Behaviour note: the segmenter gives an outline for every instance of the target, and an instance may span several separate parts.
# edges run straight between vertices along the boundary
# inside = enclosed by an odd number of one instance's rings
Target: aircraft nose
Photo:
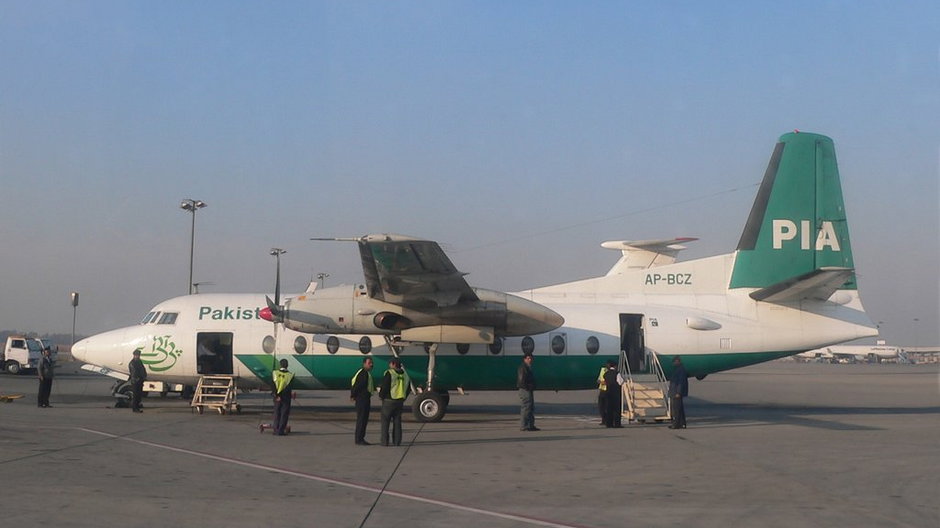
[[[74,359],[85,362],[88,362],[87,355],[89,344],[89,338],[85,338],[73,344],[71,348],[71,354]]]
[[[142,334],[133,327],[119,329],[91,336],[75,343],[72,348],[72,356],[79,361],[102,367],[117,368],[129,360],[131,351],[135,348],[141,346],[146,338],[146,334]]]

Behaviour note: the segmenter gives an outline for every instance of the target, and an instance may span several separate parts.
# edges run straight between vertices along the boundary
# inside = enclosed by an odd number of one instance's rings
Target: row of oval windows
[[[552,352],[559,355],[565,352],[566,346],[566,339],[560,335],[555,335],[551,341],[551,348]],[[588,353],[593,355],[598,353],[600,346],[599,340],[595,336],[591,336],[586,339],[585,347]],[[293,347],[296,354],[303,354],[307,349],[307,337],[299,336],[294,339]],[[521,346],[523,353],[527,355],[534,353],[535,343],[533,338],[527,336],[522,339]],[[369,336],[363,336],[359,341],[359,349],[362,354],[369,354],[372,350],[372,342]],[[269,335],[263,339],[262,346],[265,353],[272,354],[275,349],[275,338]],[[335,336],[330,336],[326,343],[327,349],[330,354],[334,354],[339,350],[340,344],[339,339]],[[497,338],[488,348],[491,354],[496,355],[501,354],[503,347],[503,339]],[[459,354],[463,355],[469,352],[470,344],[457,344],[456,347]]]

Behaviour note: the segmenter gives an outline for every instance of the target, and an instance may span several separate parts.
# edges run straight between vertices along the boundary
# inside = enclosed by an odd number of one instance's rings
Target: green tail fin
[[[737,249],[737,254],[730,284],[731,288],[753,287],[766,288],[824,268],[854,268],[838,169],[832,139],[821,135],[798,132],[781,136],[772,156]],[[854,272],[840,288],[856,289]]]

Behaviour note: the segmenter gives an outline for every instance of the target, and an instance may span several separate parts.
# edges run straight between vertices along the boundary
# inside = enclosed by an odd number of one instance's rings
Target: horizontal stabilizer
[[[630,270],[645,269],[675,263],[679,251],[687,248],[679,242],[691,242],[699,239],[688,237],[683,238],[630,241],[611,241],[603,242],[601,246],[608,249],[622,250],[622,258],[608,271],[607,276],[620,274]]]
[[[853,277],[854,268],[825,267],[804,274],[752,292],[749,296],[755,300],[775,303],[792,302],[807,299],[827,300],[848,281]]]

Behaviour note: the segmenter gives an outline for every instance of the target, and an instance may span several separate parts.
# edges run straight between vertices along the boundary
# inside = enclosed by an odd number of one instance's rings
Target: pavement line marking
[[[80,427],[76,429],[89,433],[175,452],[233,464],[249,468],[272,472],[374,493],[379,493],[403,499],[504,519],[522,522],[533,525],[555,528],[587,528],[583,525],[567,524],[514,514],[506,513],[464,505],[453,502],[400,492],[388,490],[373,486],[335,479],[283,468],[261,464],[163,444],[141,440],[87,428]]]

